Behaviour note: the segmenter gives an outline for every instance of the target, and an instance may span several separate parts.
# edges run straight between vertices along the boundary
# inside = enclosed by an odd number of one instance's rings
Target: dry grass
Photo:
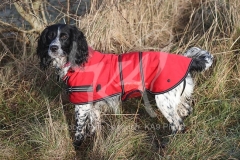
[[[5,143],[8,143],[3,141],[5,140],[1,139],[0,148],[0,158],[3,159],[14,159],[15,156],[16,158],[16,149],[15,147]]]
[[[150,49],[155,50],[162,49],[170,45],[173,38],[172,31],[168,28],[172,28],[172,23],[169,19],[169,15],[165,13],[173,14],[171,10],[171,6],[173,2],[167,2],[151,0],[149,1],[125,1],[121,3],[112,3],[109,5],[96,11],[92,14],[86,15],[80,22],[79,27],[83,29],[87,36],[89,44],[95,48],[107,52],[119,53],[126,52],[132,50],[145,50]],[[163,10],[159,8],[165,8]]]
[[[153,154],[155,153],[150,150],[152,148],[150,144],[145,142],[147,142],[147,136],[146,132],[137,130],[136,125],[133,119],[128,118],[124,118],[120,120],[118,119],[112,119],[108,121],[111,122],[107,124],[102,131],[97,135],[92,148],[89,152],[86,159],[128,159],[147,158],[151,155],[155,155]]]
[[[229,1],[225,0],[204,0],[200,1],[194,0],[182,0],[178,1],[170,0],[151,0],[147,1],[143,0],[128,1],[122,0],[115,1],[111,0],[104,0],[101,5],[96,3],[100,1],[92,0],[91,10],[85,16],[76,18],[76,24],[86,34],[89,44],[94,48],[106,52],[120,53],[129,51],[144,50],[160,50],[178,53],[182,53],[190,46],[197,46],[209,50],[215,58],[213,67],[205,73],[194,75],[196,84],[193,100],[194,110],[193,114],[186,119],[187,130],[185,134],[170,135],[166,121],[161,114],[155,119],[149,117],[142,106],[138,105],[139,100],[131,100],[123,105],[124,113],[135,114],[138,109],[139,116],[105,116],[106,121],[101,133],[85,141],[80,150],[75,151],[71,144],[74,123],[73,106],[66,101],[64,95],[60,94],[64,87],[55,81],[54,74],[46,74],[39,70],[38,61],[35,56],[35,46],[20,43],[16,40],[10,43],[3,38],[1,42],[0,71],[0,159],[126,159],[240,159],[240,153],[240,78],[239,56],[240,38],[240,26],[239,22],[240,14],[240,2],[236,0]],[[34,43],[34,35],[30,35]]]

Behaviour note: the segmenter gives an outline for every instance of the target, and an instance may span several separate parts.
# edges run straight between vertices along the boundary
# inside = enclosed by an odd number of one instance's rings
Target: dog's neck
[[[56,67],[57,71],[57,75],[59,76],[59,79],[63,79],[63,78],[67,73],[70,68],[74,68],[77,66],[71,66],[73,65],[69,62],[65,63],[65,65],[64,62],[66,62],[66,59],[62,58],[58,59],[55,59],[53,63],[53,66]],[[88,47],[89,55],[89,57],[90,59],[93,55],[94,50],[90,47]],[[63,64],[64,64],[64,65],[60,65]]]
[[[61,79],[67,74],[67,73],[70,67],[71,67],[69,63],[65,64],[63,67],[59,68],[55,68],[57,69],[57,74],[60,80]]]

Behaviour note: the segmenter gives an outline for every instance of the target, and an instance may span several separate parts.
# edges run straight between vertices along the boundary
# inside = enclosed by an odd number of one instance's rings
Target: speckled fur
[[[85,38],[82,32],[76,28],[77,27],[61,24],[56,24],[46,28],[42,33],[39,39],[38,44],[37,53],[40,59],[40,66],[43,68],[47,68],[51,61],[53,62],[53,66],[57,68],[60,78],[63,78],[66,74],[69,68],[76,65],[84,68],[84,64],[88,59],[88,46]],[[170,124],[173,133],[184,130],[184,126],[183,119],[192,112],[191,101],[191,95],[194,88],[194,84],[190,74],[176,87],[168,92],[161,94],[155,95],[156,104]],[[79,146],[83,141],[87,135],[91,135],[101,128],[101,111],[105,106],[109,106],[114,113],[119,113],[119,107],[121,103],[120,95],[115,97],[109,98],[99,102],[82,105],[75,105],[76,131],[75,135],[76,139],[74,145]],[[196,71],[197,72],[207,70],[212,64],[213,56],[209,53],[196,47],[193,47],[186,51],[184,55],[193,59],[192,63],[190,67],[190,72]]]

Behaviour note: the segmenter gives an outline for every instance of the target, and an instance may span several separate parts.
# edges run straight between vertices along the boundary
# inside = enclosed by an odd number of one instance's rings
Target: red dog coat
[[[63,79],[68,86],[69,98],[71,103],[76,104],[83,104],[95,102],[117,95],[121,95],[122,100],[132,97],[140,96],[145,90],[153,94],[159,94],[167,92],[181,83],[187,75],[192,59],[180,55],[170,54],[159,52],[147,51],[149,52],[132,52],[119,55],[113,54],[105,54],[89,49],[89,58],[84,67],[80,67],[70,68]]]

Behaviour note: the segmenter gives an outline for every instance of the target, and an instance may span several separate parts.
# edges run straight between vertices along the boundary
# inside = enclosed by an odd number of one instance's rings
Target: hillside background
[[[3,0],[0,5],[0,159],[45,159],[78,159],[82,160],[89,159],[97,159],[101,160],[110,159],[227,159],[235,160],[240,159],[240,57],[240,2],[235,0],[135,0],[29,0],[13,1]],[[209,70],[201,74],[193,75],[196,86],[192,102],[194,112],[185,120],[186,132],[181,134],[172,135],[167,122],[160,112],[156,108],[153,100],[152,102],[153,108],[158,114],[157,118],[151,118],[146,112],[140,99],[135,99],[124,102],[121,109],[123,114],[118,116],[105,114],[102,115],[103,123],[102,130],[93,137],[88,137],[80,149],[75,150],[71,143],[74,136],[74,106],[69,103],[62,83],[56,81],[55,71],[51,68],[45,72],[39,69],[39,61],[36,55],[36,42],[41,31],[47,26],[56,23],[65,23],[75,25],[84,32],[90,46],[103,52],[118,54],[131,51],[158,50],[179,54],[183,53],[189,47],[196,46],[207,50],[214,55],[214,64]]]

